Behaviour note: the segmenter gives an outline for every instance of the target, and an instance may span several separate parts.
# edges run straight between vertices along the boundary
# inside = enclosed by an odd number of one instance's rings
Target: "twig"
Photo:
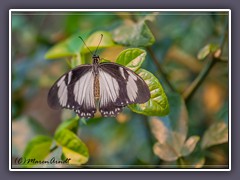
[[[147,50],[156,66],[159,72],[162,76],[163,79],[171,90],[174,91],[176,91],[174,87],[172,85],[167,78],[166,72],[162,69],[161,65],[158,60],[155,54],[151,48],[149,47],[147,47]]]
[[[209,58],[206,64],[202,70],[196,78],[190,85],[182,94],[186,102],[191,98],[201,84],[208,74],[215,64],[217,62],[222,62],[227,60],[222,60],[224,59],[220,57],[222,53],[224,46],[228,37],[228,23],[227,21],[224,33],[222,40],[220,44],[220,48],[218,53],[213,53],[210,59]]]
[[[50,149],[50,154],[52,152],[58,148],[59,147],[55,145],[55,146]]]
[[[208,74],[214,65],[216,63],[215,58],[210,58],[208,62],[206,64],[204,68],[197,77],[191,84],[184,92],[183,95],[183,99],[184,97],[185,101],[188,101],[192,96],[201,84]]]
[[[181,158],[178,158],[177,163],[178,164],[180,168],[184,168],[184,167],[186,164],[183,157],[179,157]]]
[[[228,37],[228,19],[225,26],[224,34],[221,42],[220,45],[221,52],[223,50],[224,46],[227,41]],[[219,57],[220,57],[220,56],[219,55]]]
[[[162,76],[163,79],[172,91],[176,91],[167,78],[165,71],[162,69],[161,65],[158,60],[154,52],[151,48],[152,47],[148,47],[146,48],[148,52],[153,60],[159,72]],[[132,14],[130,17],[133,22],[136,23],[137,23],[137,19],[135,15]]]
[[[226,63],[228,63],[228,58],[226,57],[222,57],[215,59],[219,62]]]

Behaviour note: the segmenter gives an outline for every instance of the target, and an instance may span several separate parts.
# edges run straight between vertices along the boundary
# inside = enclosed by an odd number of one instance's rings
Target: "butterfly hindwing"
[[[93,117],[96,110],[95,101],[93,92],[94,80],[93,69],[91,65],[82,65],[66,73],[57,80],[50,90],[48,96],[48,102],[49,106],[56,109],[57,108],[62,108],[73,109],[79,116],[80,117]]]
[[[144,103],[149,100],[150,96],[150,92],[148,87],[144,81],[141,77],[131,70],[123,66],[113,63],[103,63],[99,65],[99,73],[100,91],[100,95],[99,110],[103,116],[116,116],[120,112],[121,112],[123,107],[129,104],[140,103]]]

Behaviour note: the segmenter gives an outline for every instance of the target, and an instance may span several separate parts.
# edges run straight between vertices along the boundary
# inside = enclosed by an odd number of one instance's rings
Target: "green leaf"
[[[37,136],[34,138],[28,143],[23,155],[24,159],[26,160],[23,166],[26,167],[31,167],[34,165],[38,165],[33,162],[40,161],[41,161],[45,159],[49,154],[50,153],[50,149],[52,142],[52,138],[47,136]],[[35,161],[32,161],[33,160]]]
[[[102,58],[101,59],[101,63],[108,63],[112,61]]]
[[[79,138],[79,137],[69,130],[67,129],[63,129],[61,130],[56,132],[54,137],[58,145],[59,145],[62,147],[62,151],[63,153],[66,158],[70,158],[69,164],[80,165],[85,163],[88,161],[89,155],[88,150],[86,146]]]
[[[148,86],[151,94],[150,100],[145,103],[141,104],[133,104],[128,106],[131,110],[137,113],[142,114],[149,116],[164,116],[168,114],[169,112],[169,106],[167,97],[160,83],[156,77],[151,73],[146,70],[142,69],[139,69],[135,72],[140,76],[141,76]]]
[[[79,34],[82,37],[86,44],[93,53],[97,49],[95,48],[99,45],[99,49],[102,48],[111,47],[116,45],[114,42],[110,33],[105,31],[98,31],[89,36],[89,33],[85,33],[84,35],[77,33],[73,35],[67,39],[59,43],[54,46],[45,54],[45,58],[48,59],[52,59],[70,57],[74,57],[79,56],[79,53],[89,53],[89,51],[82,41],[83,40],[79,39]],[[103,38],[100,44],[99,44],[100,40],[101,34],[103,34]],[[79,58],[80,57],[76,58],[79,59]]]
[[[198,59],[201,60],[205,59],[210,53],[214,53],[219,47],[219,45],[217,44],[208,44],[202,48],[199,52],[197,56]]]
[[[89,36],[85,43],[86,43],[86,44],[90,50],[94,53],[94,52],[96,49],[99,44],[99,48],[98,46],[99,50],[100,48],[104,48],[111,47],[116,45],[113,40],[112,37],[111,33],[110,33],[106,31],[99,31],[95,32]],[[89,51],[86,46],[84,46],[81,52],[84,53],[89,53]],[[100,43],[101,33],[103,36],[102,40]]]
[[[144,50],[137,48],[130,48],[121,52],[116,60],[116,63],[123,65],[134,71],[143,78],[143,79],[147,84],[149,88],[151,95],[151,97],[149,101],[143,104],[137,104],[129,105],[128,107],[134,112],[150,116],[158,115],[159,116],[163,116],[168,114],[169,112],[169,107],[167,97],[160,83],[156,77],[152,74],[146,70],[142,69],[138,69],[142,66],[141,65],[145,59],[146,53]]]
[[[140,22],[136,24],[132,23],[133,24],[126,24],[119,27],[113,31],[113,38],[116,43],[126,46],[143,47],[149,46],[153,44],[155,41],[155,39],[151,31],[148,27],[144,20]]]
[[[177,94],[170,94],[169,97],[170,108],[170,113],[168,116],[160,118],[161,117],[152,117],[150,121],[151,128],[152,132],[157,140],[157,143],[154,145],[153,150],[156,155],[162,159],[166,161],[173,161],[183,156],[187,156],[194,150],[197,143],[200,137],[194,136],[190,137],[187,141],[187,131],[188,131],[187,127],[188,115],[186,107],[184,102],[181,96]]]
[[[77,56],[72,56],[70,60],[70,63],[69,64],[72,69],[82,64],[86,64],[85,63],[83,56],[82,56],[79,54],[75,55]]]
[[[58,127],[56,131],[56,134],[59,130],[60,131],[64,129],[72,130],[78,127],[79,117],[77,116],[68,120],[63,121]]]
[[[146,55],[146,52],[144,50],[136,48],[130,48],[121,52],[116,60],[116,63],[123,65],[129,68],[134,71],[135,71],[140,68],[141,65],[145,59]]]
[[[203,136],[203,138],[201,144],[201,148],[204,149],[208,148],[214,145],[220,144],[228,142],[228,127],[226,123],[222,121],[216,121],[218,122],[213,123],[206,131]]]
[[[48,135],[48,133],[46,129],[45,130],[43,126],[34,119],[26,116],[22,116],[12,121],[12,155],[16,157],[20,157],[23,154],[26,147],[28,143],[32,138],[33,137],[40,135]]]
[[[49,50],[47,52],[45,55],[46,60],[47,59],[51,59],[62,58],[76,56],[81,50],[84,44],[83,43],[79,38],[80,33],[78,33],[73,35],[67,39],[59,43],[54,46]],[[81,38],[86,38],[88,34],[86,34]]]

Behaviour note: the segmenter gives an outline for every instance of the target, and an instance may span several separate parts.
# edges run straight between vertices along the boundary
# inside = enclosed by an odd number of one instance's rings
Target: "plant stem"
[[[180,168],[184,168],[185,166],[186,165],[183,157],[179,157],[181,158],[178,158],[177,163],[178,164]]]
[[[217,61],[213,58],[212,58],[210,59],[209,59],[204,68],[197,77],[185,91],[184,90],[183,96],[186,101],[187,102],[192,96],[201,84],[208,74],[216,62]]]
[[[222,57],[217,59],[218,61],[219,62],[224,63],[228,63],[228,58],[226,57]]]
[[[50,149],[50,153],[51,153],[59,147],[55,145],[55,146]]]
[[[224,60],[220,57],[222,53],[223,49],[228,37],[228,22],[226,22],[226,25],[222,40],[220,44],[220,52],[217,57],[212,54],[212,56],[207,62],[203,69],[196,78],[190,85],[183,93],[182,95],[186,102],[191,98],[201,84],[208,74],[213,67],[216,63],[217,62],[226,62],[226,60]]]
[[[153,60],[159,72],[162,76],[163,79],[171,90],[174,91],[176,91],[174,87],[172,85],[167,78],[167,76],[164,70],[161,66],[161,65],[158,60],[154,52],[151,47],[148,47],[146,48],[148,52]],[[131,15],[131,20],[135,23],[137,23],[137,20],[135,16],[133,15]]]
[[[220,44],[220,49],[223,50],[224,46],[227,41],[228,37],[228,20],[226,20],[225,28],[222,40]]]
[[[167,78],[166,72],[165,72],[161,66],[161,65],[158,60],[155,54],[151,48],[149,47],[147,47],[147,50],[153,60],[153,61],[155,64],[159,72],[162,76],[163,79],[171,90],[173,91],[177,91],[175,89]]]

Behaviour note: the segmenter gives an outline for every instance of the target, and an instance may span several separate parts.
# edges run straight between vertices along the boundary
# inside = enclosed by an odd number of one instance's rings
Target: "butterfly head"
[[[100,57],[99,56],[94,54],[92,57],[93,63],[94,64],[98,64],[100,61]]]

